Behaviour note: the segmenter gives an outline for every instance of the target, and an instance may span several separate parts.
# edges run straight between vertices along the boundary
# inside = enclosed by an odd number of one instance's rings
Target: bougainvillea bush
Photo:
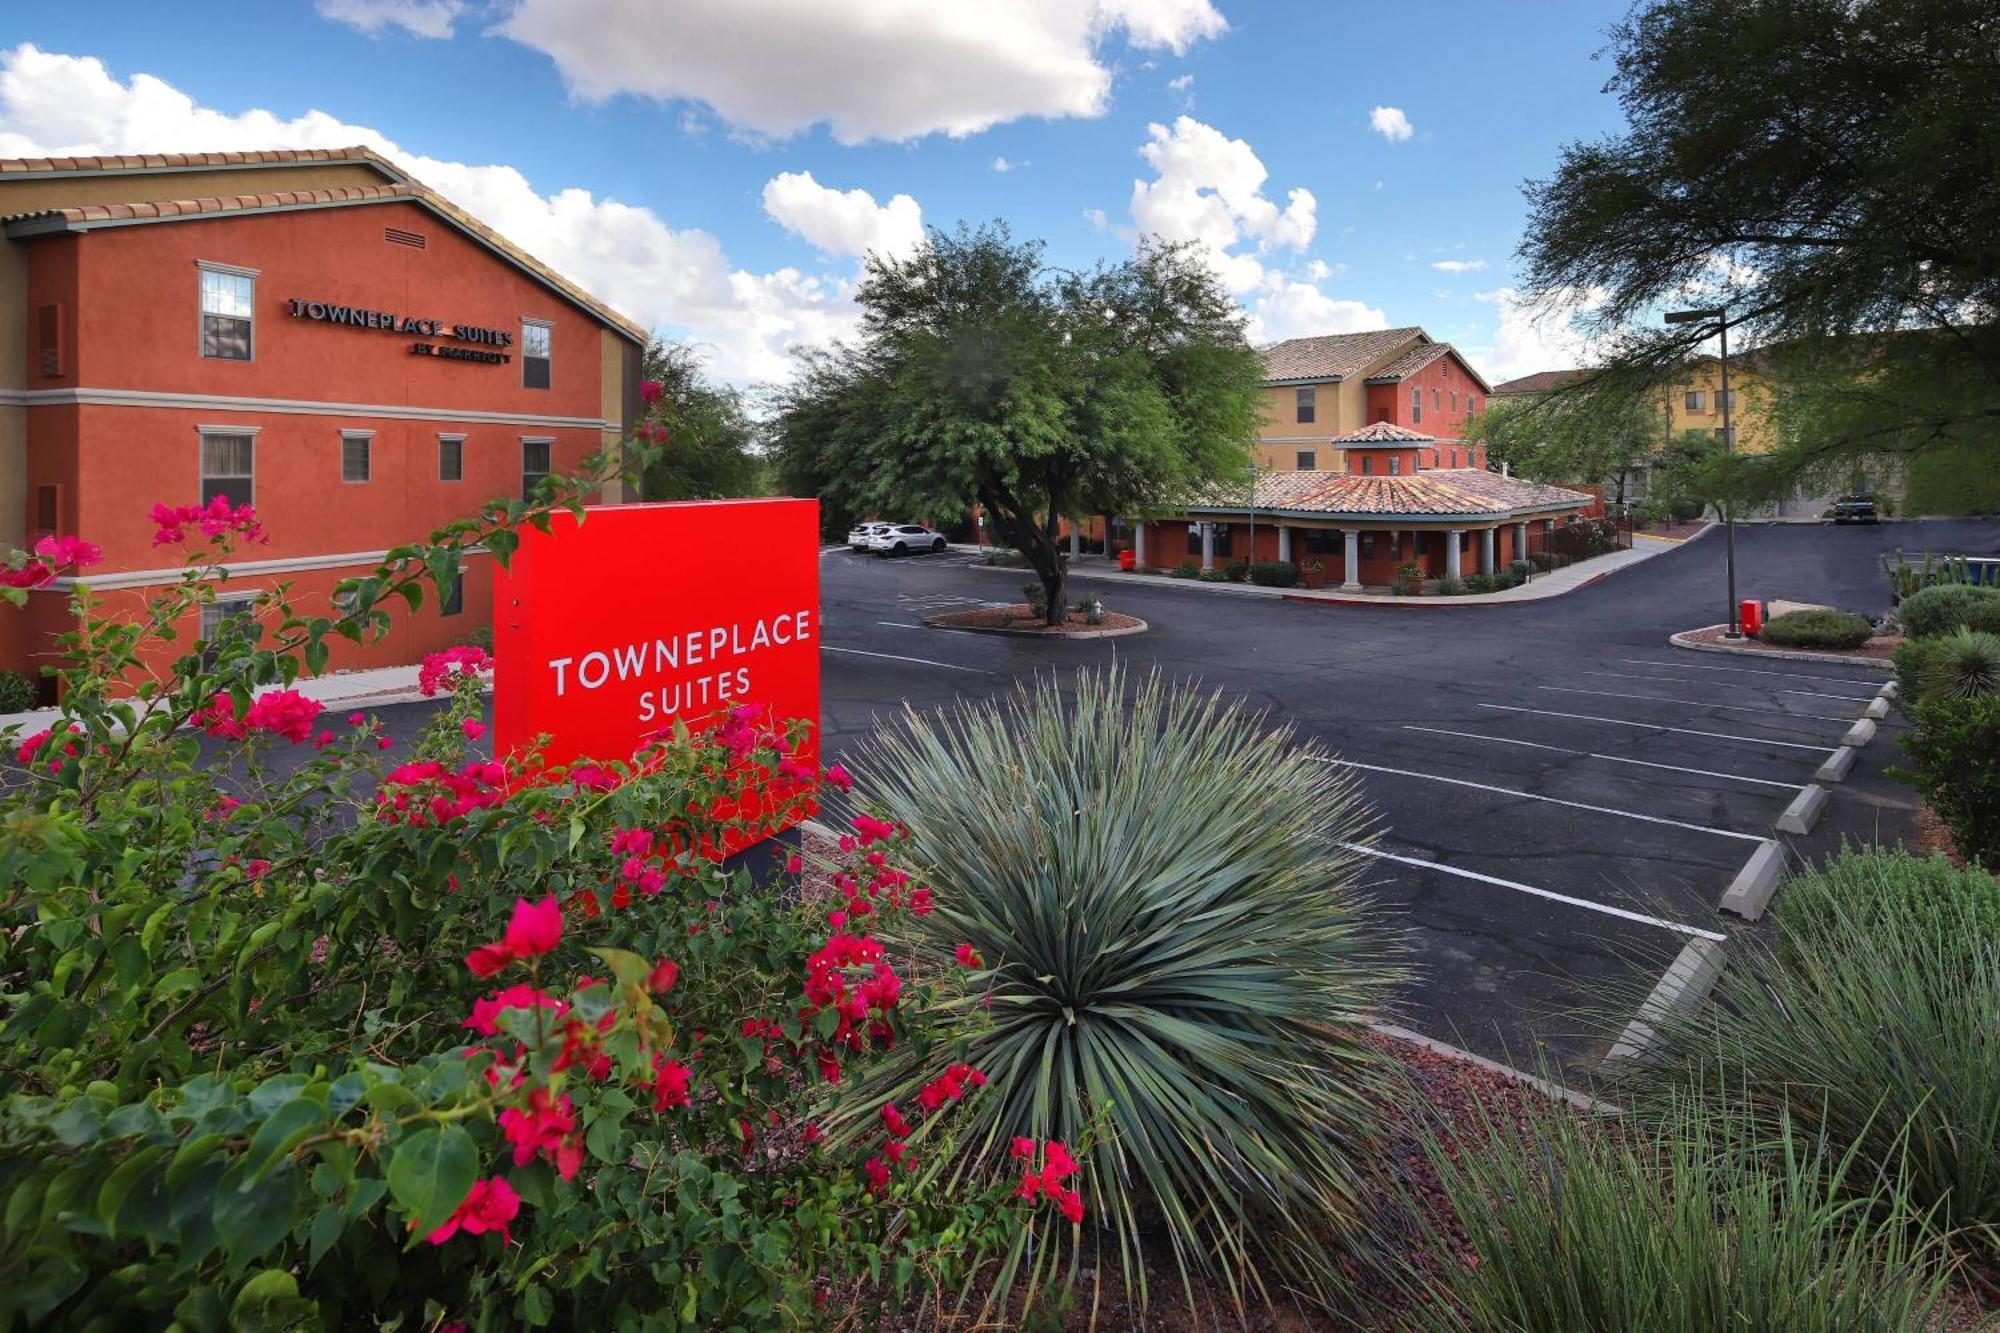
[[[56,726],[12,741],[0,828],[0,1327],[669,1328],[806,1325],[950,1284],[1054,1210],[1020,1195],[1023,1174],[1069,1158],[1063,1145],[1029,1145],[1036,1158],[948,1188],[917,1173],[909,1136],[948,1146],[962,1105],[985,1095],[985,1077],[929,1032],[923,1014],[961,974],[946,958],[917,984],[869,933],[877,922],[928,909],[923,887],[895,876],[904,830],[871,824],[848,840],[849,882],[865,883],[866,912],[801,894],[798,864],[764,891],[690,851],[721,834],[715,815],[748,780],[810,794],[794,755],[800,725],[738,709],[698,735],[680,728],[633,754],[554,772],[476,752],[485,653],[465,646],[427,661],[422,676],[444,704],[414,740],[397,740],[367,713],[333,716],[291,685],[324,663],[329,636],[374,637],[476,544],[504,562],[519,530],[602,483],[598,473],[550,485],[538,503],[498,502],[340,587],[341,615],[307,615],[280,586],[199,642],[172,639],[227,580],[223,562],[262,535],[250,508],[159,509],[159,543],[186,551],[187,575],[129,624],[91,614],[85,592]],[[843,1091],[890,1049],[935,1068],[923,1104],[876,1109],[880,1131],[835,1153],[815,1127]],[[0,584],[13,597],[97,558],[89,542],[61,538],[9,560]],[[184,653],[168,675],[141,671],[162,638]]]

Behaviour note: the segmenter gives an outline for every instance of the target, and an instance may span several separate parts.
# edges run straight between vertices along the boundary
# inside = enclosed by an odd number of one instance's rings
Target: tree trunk
[[[1000,502],[997,492],[982,491],[980,499],[1001,535],[1022,554],[1042,585],[1046,602],[1045,624],[1056,627],[1065,621],[1066,570],[1053,531],[1053,520],[1038,521],[1032,511],[1020,512]]]

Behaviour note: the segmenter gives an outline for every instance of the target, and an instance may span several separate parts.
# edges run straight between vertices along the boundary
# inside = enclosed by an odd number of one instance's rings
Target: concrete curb
[[[1718,903],[1718,910],[1730,913],[1748,921],[1755,921],[1761,916],[1773,896],[1786,864],[1786,853],[1783,845],[1775,840],[1765,840],[1750,857],[1725,891]]]
[[[1893,670],[1893,664],[1886,659],[1780,649],[1754,648],[1696,641],[1690,636],[1712,630],[1719,630],[1726,627],[1719,624],[1671,634],[1668,645],[1686,650],[1748,656],[1764,659],[1841,664],[1869,667],[1886,671]]]
[[[1141,620],[1134,626],[1050,634],[1043,631],[953,624],[947,622],[946,617],[923,618],[921,623],[927,627],[950,630],[954,632],[1030,639],[1053,642],[1101,639],[1126,636],[1145,632],[1150,629],[1149,623]]]
[[[1857,751],[1850,747],[1843,745],[1835,748],[1814,774],[1814,781],[1823,783],[1843,781],[1853,766]]]
[[[1688,1012],[1702,1004],[1723,970],[1727,958],[1720,943],[1695,937],[1686,943],[1601,1062],[1600,1071],[1647,1058],[1664,1042],[1655,1025],[1678,1013]]]
[[[1607,1115],[1622,1114],[1622,1108],[1566,1086],[1477,1054],[1400,1025],[1372,1019],[1368,1024],[1370,1030],[1453,1059],[1462,1060],[1533,1088],[1552,1099],[1562,1100],[1579,1109]]]
[[[1900,697],[1900,688],[1898,682],[1893,680],[1884,683],[1877,693],[1877,698],[1894,701]]]
[[[1887,716],[1889,709],[1889,700],[1878,695],[1875,699],[1871,700],[1864,710],[1863,715],[1865,719],[1879,721]]]
[[[1798,835],[1804,835],[1810,832],[1828,804],[1828,794],[1824,788],[1815,783],[1804,786],[1775,822],[1775,829],[1780,832]]]
[[[1866,745],[1874,738],[1877,729],[1874,720],[1863,718],[1852,725],[1842,739],[1841,745],[1858,748]]]

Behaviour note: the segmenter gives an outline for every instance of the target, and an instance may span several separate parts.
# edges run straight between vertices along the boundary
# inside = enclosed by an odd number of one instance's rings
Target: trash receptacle
[[[1743,634],[1755,637],[1761,630],[1763,622],[1763,610],[1762,603],[1755,599],[1743,599],[1739,605],[1739,618]]]
[[[1118,557],[1118,564],[1121,571],[1131,572],[1135,567],[1136,563],[1135,552],[1130,548],[1119,550]]]

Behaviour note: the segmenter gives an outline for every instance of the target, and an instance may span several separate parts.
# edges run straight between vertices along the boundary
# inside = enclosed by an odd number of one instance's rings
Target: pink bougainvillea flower
[[[335,743],[335,735],[330,731],[321,731],[314,739],[314,746],[316,750],[322,750]]]
[[[542,955],[553,950],[560,941],[563,931],[562,909],[556,898],[551,895],[536,903],[530,903],[524,899],[517,899],[502,943],[517,959]]]
[[[475,645],[463,644],[442,651],[425,655],[420,664],[418,683],[420,691],[425,696],[433,696],[441,690],[455,688],[461,678],[477,676],[493,670],[493,660],[487,652]]]
[[[475,1000],[471,1014],[463,1025],[485,1036],[497,1035],[499,1018],[509,1009],[550,1008],[558,1018],[568,1010],[564,1002],[529,984],[520,983]]]
[[[977,950],[969,943],[961,943],[954,949],[954,957],[959,966],[969,969],[979,969],[984,967],[984,960]]]
[[[102,549],[98,545],[74,536],[45,535],[34,545],[34,553],[58,568],[69,564],[81,568],[100,563],[103,557]]]
[[[842,764],[836,763],[827,767],[824,773],[824,777],[827,782],[843,792],[851,791],[853,784],[852,778]]]
[[[881,1108],[880,1115],[886,1131],[892,1138],[899,1139],[907,1138],[911,1131],[911,1127],[903,1115],[893,1103],[887,1103]]]
[[[863,1170],[868,1182],[868,1192],[879,1196],[886,1193],[890,1179],[890,1171],[880,1156],[868,1159],[863,1165]]]
[[[351,713],[346,720],[350,726],[359,727],[365,725],[369,719],[366,713],[359,711]]]
[[[248,878],[254,881],[263,878],[269,871],[272,864],[269,860],[262,858],[254,858],[243,865]]]
[[[691,1067],[661,1054],[655,1058],[655,1071],[652,1088],[656,1114],[671,1108],[685,1107],[690,1104],[689,1088],[692,1071]]]
[[[497,1230],[507,1242],[511,1242],[510,1222],[519,1214],[520,1198],[503,1177],[477,1180],[468,1194],[443,1225],[428,1235],[427,1240],[434,1245],[442,1245],[460,1231],[475,1235]]]
[[[649,405],[659,400],[663,392],[663,385],[661,381],[654,379],[645,379],[640,382],[639,391],[643,402]]]
[[[1017,1136],[1011,1140],[1009,1152],[1011,1156],[1017,1159],[1030,1159],[1035,1155],[1036,1149],[1035,1141],[1031,1138],[1023,1136]]]
[[[1059,1210],[1066,1219],[1073,1224],[1080,1224],[1084,1217],[1084,1205],[1081,1195],[1076,1191],[1058,1188],[1054,1193]]]
[[[468,968],[475,976],[484,979],[497,974],[514,961],[514,955],[501,944],[482,944],[468,954],[465,961]]]
[[[677,963],[668,959],[660,959],[648,975],[647,982],[648,991],[656,995],[665,994],[673,989],[677,981],[679,969]]]
[[[785,873],[793,875],[801,874],[805,867],[801,856],[794,854],[787,859],[785,866]]]
[[[385,751],[393,747],[394,741],[386,735],[377,740],[377,748],[381,751]]]
[[[468,741],[477,741],[484,735],[487,729],[483,723],[476,719],[468,717],[461,722],[461,732]]]
[[[574,1109],[569,1094],[551,1094],[547,1088],[539,1087],[530,1090],[526,1107],[510,1106],[500,1112],[499,1123],[503,1136],[513,1147],[514,1166],[524,1166],[540,1157],[555,1165],[562,1179],[567,1180],[573,1177],[581,1163],[581,1146]]]

